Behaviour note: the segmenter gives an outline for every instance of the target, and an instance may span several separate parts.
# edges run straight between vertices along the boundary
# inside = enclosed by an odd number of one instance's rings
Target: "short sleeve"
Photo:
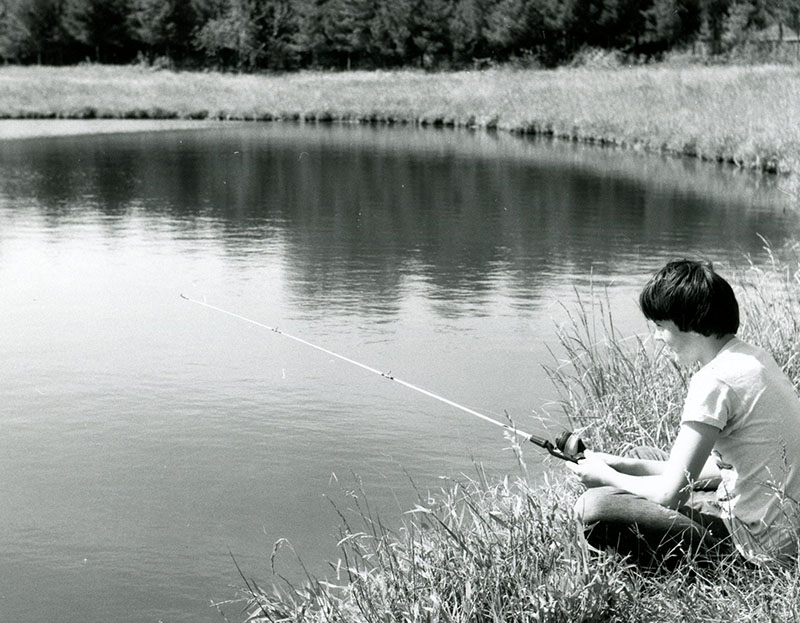
[[[680,423],[691,422],[698,422],[710,425],[721,430],[727,425],[734,411],[733,406],[735,395],[732,389],[728,385],[712,375],[700,372],[694,375],[690,382]]]

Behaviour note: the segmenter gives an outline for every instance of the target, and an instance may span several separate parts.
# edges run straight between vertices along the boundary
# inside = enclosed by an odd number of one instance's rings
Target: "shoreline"
[[[308,116],[301,113],[273,114],[269,113],[251,117],[234,114],[208,115],[206,111],[200,111],[180,117],[166,111],[131,111],[118,117],[90,108],[58,116],[33,114],[19,117],[0,117],[0,140],[10,140],[89,135],[197,129],[223,126],[228,123],[254,123],[284,122],[317,125],[358,125],[423,127],[505,132],[514,135],[557,140],[562,142],[645,153],[650,155],[694,159],[704,162],[725,164],[759,173],[774,175],[800,176],[800,172],[782,170],[776,159],[761,160],[744,167],[742,161],[734,157],[709,156],[696,150],[692,144],[679,149],[649,146],[644,139],[629,140],[567,132],[558,132],[547,126],[511,127],[500,126],[494,118],[485,123],[476,123],[472,117],[462,121],[447,117],[408,119],[373,114],[362,117],[349,115],[337,116],[328,113]]]

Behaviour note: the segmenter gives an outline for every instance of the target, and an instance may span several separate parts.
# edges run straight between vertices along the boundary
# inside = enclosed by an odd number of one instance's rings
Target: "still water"
[[[635,295],[649,272],[674,255],[700,254],[725,267],[760,253],[762,235],[777,246],[798,234],[798,218],[773,183],[710,165],[479,133],[402,129],[230,124],[200,129],[5,141],[0,151],[0,621],[195,622],[222,620],[211,602],[231,599],[240,583],[231,554],[249,577],[270,585],[269,556],[274,541],[286,537],[312,573],[326,573],[326,560],[336,560],[337,508],[348,508],[347,492],[361,480],[371,503],[391,526],[422,492],[446,486],[440,477],[473,475],[478,461],[492,474],[515,472],[516,462],[501,429],[268,331],[182,300],[181,293],[279,328],[500,419],[507,412],[524,431],[561,431],[554,393],[541,366],[552,361],[556,325],[594,292],[607,291],[622,334],[646,331],[635,309]],[[300,577],[297,565],[284,548],[277,569],[290,578]],[[544,470],[534,449],[526,454],[533,472]],[[233,621],[240,617],[237,605],[222,608]]]

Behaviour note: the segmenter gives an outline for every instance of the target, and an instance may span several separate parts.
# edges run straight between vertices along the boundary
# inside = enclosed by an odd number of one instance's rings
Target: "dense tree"
[[[334,66],[349,68],[354,64],[361,65],[364,59],[369,57],[370,47],[370,35],[369,28],[372,15],[372,3],[368,0],[331,0],[324,5],[321,16],[322,37],[317,40],[323,43],[319,51],[331,58]]]
[[[128,19],[132,37],[144,46],[144,51],[149,60],[159,57],[163,57],[171,61],[175,60],[180,61],[185,59],[191,54],[190,40],[197,18],[192,5],[186,0],[130,0]]]
[[[332,61],[328,57],[329,45],[327,31],[331,14],[330,0],[298,0],[299,25],[296,42],[305,53],[305,64],[314,67],[327,64]]]
[[[379,0],[374,1],[375,8],[370,25],[371,49],[375,64],[379,66],[400,66],[407,62],[408,50],[411,41],[410,20],[412,5],[408,0],[398,0],[394,2],[383,2]]]
[[[453,4],[450,0],[412,0],[409,17],[408,28],[410,37],[407,46],[407,62],[421,67],[428,68],[438,65],[444,61],[450,61],[452,48],[450,37],[447,27],[452,16]]]
[[[701,25],[699,0],[654,0],[652,4],[644,13],[645,25],[643,41],[643,46],[646,51],[652,54],[666,51],[678,45],[691,41],[699,33]]]
[[[725,22],[727,18],[731,0],[701,0],[701,27],[702,37],[709,45],[712,54],[718,54],[721,50],[721,45]]]
[[[487,59],[496,53],[490,37],[491,23],[492,16],[500,0],[460,0],[453,9],[450,26],[450,32],[454,57],[458,59],[464,59],[478,61]]]
[[[787,0],[785,10],[783,14],[783,19],[785,19],[785,23],[789,25],[789,27],[793,29],[795,33],[800,33],[800,1],[795,1]]]
[[[217,4],[215,14],[210,17],[198,31],[195,38],[197,46],[213,64],[223,67],[234,67],[239,70],[251,70],[256,68],[265,46],[258,36],[259,8],[255,0],[223,0]]]
[[[677,46],[702,39],[714,54],[751,40],[754,32],[777,24],[800,28],[800,0],[0,0],[0,61],[26,63],[69,63],[89,58],[98,62],[128,62],[143,54],[148,60],[179,66],[207,66],[242,71],[299,69],[304,67],[359,68],[414,66],[426,68],[467,67],[520,58],[550,67],[565,62],[584,46],[618,50],[630,56],[655,57]]]
[[[291,0],[220,0],[212,4],[206,3],[203,7],[204,16],[202,26],[198,28],[194,38],[197,49],[201,51],[209,62],[218,67],[249,71],[259,68],[284,70],[298,67],[302,48],[298,43],[299,31],[299,17]]]
[[[4,61],[27,60],[31,43],[31,34],[22,14],[24,7],[23,3],[13,0],[0,0],[0,56]]]
[[[299,66],[302,50],[297,44],[297,37],[299,30],[299,17],[293,3],[289,0],[265,0],[261,15],[262,19],[260,33],[265,43],[265,47],[263,57],[265,66],[270,69],[277,70],[295,69]]]
[[[84,46],[90,57],[97,62],[124,62],[132,59],[134,46],[127,25],[128,8],[126,0],[65,0],[64,27],[75,40]]]
[[[71,55],[70,38],[64,27],[64,0],[0,0],[0,58],[25,62],[56,64],[74,60]]]
[[[488,39],[502,58],[523,54],[533,61],[549,66],[564,60],[569,54],[571,43],[568,31],[573,5],[559,0],[503,0],[493,8],[489,21]]]
[[[779,24],[781,26],[787,26],[796,32],[800,31],[800,0],[774,0],[770,5],[770,22]],[[782,28],[780,34],[783,35]]]
[[[651,3],[647,0],[577,0],[573,5],[571,17],[573,35],[577,41],[589,46],[620,50],[633,53],[639,52],[639,44],[645,29],[645,13]]]
[[[384,54],[388,57],[394,56],[398,48],[404,49],[403,37],[406,30],[408,15],[402,0],[392,6],[380,7],[385,3],[378,0],[313,0],[304,3],[298,38],[299,43],[310,52],[312,64],[342,68],[357,66],[384,66]],[[393,19],[402,16],[399,20]]]

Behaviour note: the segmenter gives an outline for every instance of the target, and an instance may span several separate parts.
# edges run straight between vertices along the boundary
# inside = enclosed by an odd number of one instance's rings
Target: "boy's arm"
[[[712,448],[719,435],[720,430],[710,425],[697,422],[688,422],[682,425],[672,449],[669,459],[664,462],[659,473],[643,475],[633,475],[619,471],[602,460],[602,458],[591,454],[577,464],[566,464],[588,487],[609,485],[640,496],[662,505],[674,508],[685,500],[689,493],[688,484],[693,482],[702,475]]]
[[[593,452],[589,451],[589,453],[598,458],[621,473],[636,476],[656,475],[662,473],[666,462],[665,460],[643,459],[632,457],[628,457],[599,452]]]
[[[606,453],[588,451],[619,472],[634,476],[657,475],[663,473],[667,464],[666,460],[643,459],[610,454]],[[702,488],[710,488],[719,482],[721,475],[714,456],[709,456],[696,481],[702,482]]]
[[[700,474],[697,478],[694,487],[695,490],[705,490],[716,489],[719,485],[721,481],[721,473],[717,463],[716,456],[710,455],[702,469]]]

